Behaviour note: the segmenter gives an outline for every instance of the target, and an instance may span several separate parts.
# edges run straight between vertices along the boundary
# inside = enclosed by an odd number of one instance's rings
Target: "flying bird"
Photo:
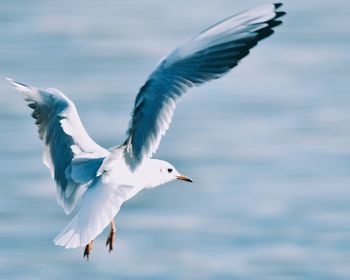
[[[234,15],[212,26],[172,51],[168,56],[161,60],[137,94],[125,140],[120,145],[108,150],[95,143],[86,132],[73,102],[59,90],[52,88],[42,89],[26,85],[7,78],[18,92],[22,93],[29,106],[33,111],[32,115],[39,130],[39,136],[43,143],[43,162],[49,169],[57,187],[57,201],[67,214],[78,208],[74,217],[58,236],[54,240],[55,244],[69,248],[85,246],[83,256],[89,258],[92,248],[93,240],[111,223],[111,228],[106,244],[111,252],[114,245],[116,229],[114,219],[122,204],[142,190],[156,187],[177,179],[192,182],[190,178],[179,173],[173,165],[165,161],[152,158],[171,122],[177,100],[190,88],[221,77],[238,64],[241,59],[249,54],[250,49],[260,41],[274,33],[273,28],[281,24],[279,18],[285,14],[280,8],[282,4],[277,3],[263,6]]]

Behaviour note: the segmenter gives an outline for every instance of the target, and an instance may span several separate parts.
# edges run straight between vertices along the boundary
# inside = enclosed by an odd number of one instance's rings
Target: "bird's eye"
[[[174,170],[171,168],[169,168],[167,169],[168,173],[170,173]]]

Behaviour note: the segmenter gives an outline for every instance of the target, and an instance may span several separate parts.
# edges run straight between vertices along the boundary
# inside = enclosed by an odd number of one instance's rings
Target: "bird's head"
[[[179,173],[173,165],[165,161],[155,159],[150,159],[144,166],[148,169],[143,171],[147,173],[147,177],[151,180],[147,188],[151,188],[170,182],[175,180],[179,180],[189,182],[193,182],[190,178]]]

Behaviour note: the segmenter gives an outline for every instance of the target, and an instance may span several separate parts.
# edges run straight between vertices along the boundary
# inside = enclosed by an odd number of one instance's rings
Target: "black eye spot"
[[[170,173],[174,170],[171,168],[169,168],[167,169],[168,173]]]

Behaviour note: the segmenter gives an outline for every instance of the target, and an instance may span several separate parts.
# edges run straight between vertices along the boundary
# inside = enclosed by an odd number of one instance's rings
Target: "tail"
[[[131,187],[122,185],[117,186],[109,184],[103,184],[100,176],[93,185],[87,190],[82,199],[80,209],[71,221],[66,227],[54,240],[54,244],[68,248],[74,248],[87,245],[90,241],[95,239],[109,224],[118,212],[122,204],[126,198],[126,194]]]

